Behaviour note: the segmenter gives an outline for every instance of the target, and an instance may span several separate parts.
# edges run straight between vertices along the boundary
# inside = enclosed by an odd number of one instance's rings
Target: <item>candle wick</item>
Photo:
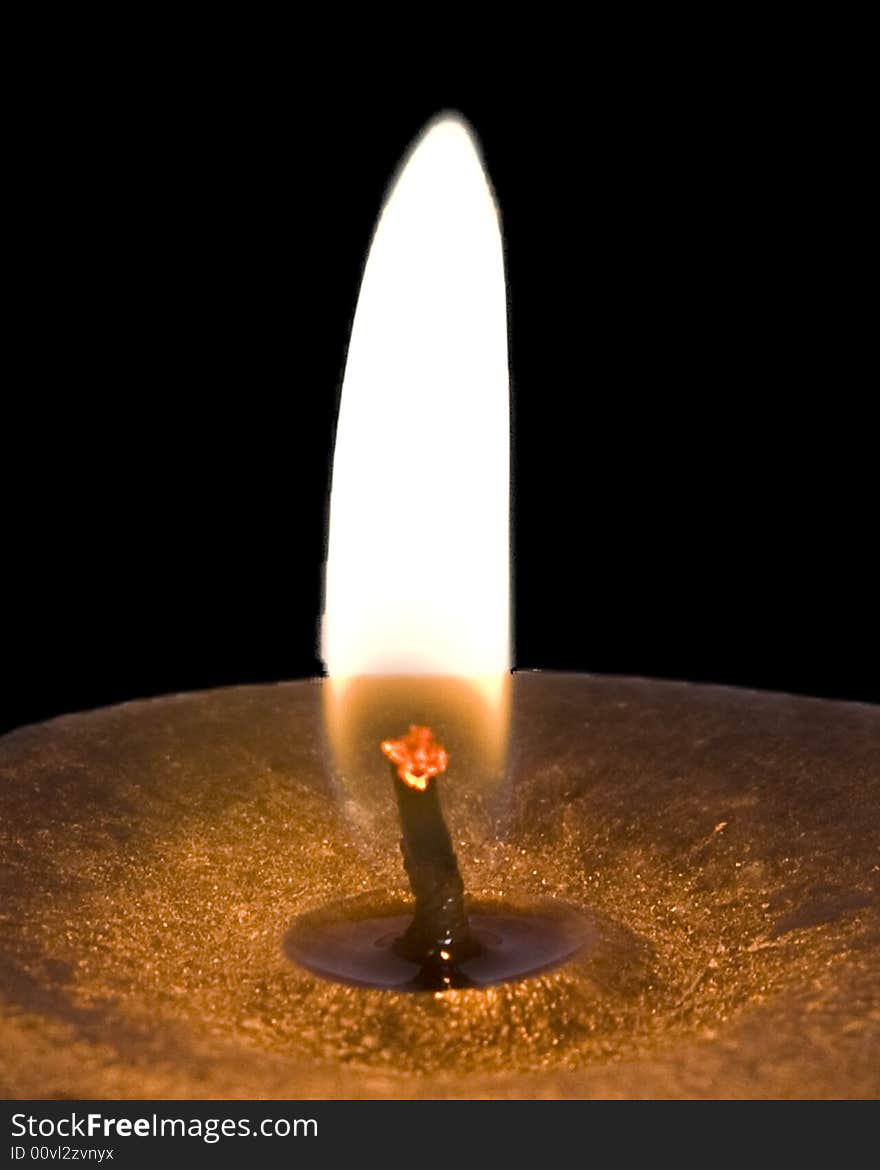
[[[452,984],[456,966],[481,950],[471,930],[465,906],[464,885],[440,801],[437,777],[447,769],[448,753],[435,741],[430,728],[413,726],[402,739],[382,741],[381,749],[390,761],[402,831],[401,844],[404,866],[415,901],[414,917],[407,929],[394,943],[395,953],[421,965],[420,981],[426,986],[441,988]]]

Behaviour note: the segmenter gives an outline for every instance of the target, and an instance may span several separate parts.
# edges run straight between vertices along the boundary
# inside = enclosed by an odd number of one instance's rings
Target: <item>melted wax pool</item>
[[[389,913],[360,918],[343,902],[330,909],[303,916],[294,922],[284,937],[283,950],[287,957],[313,973],[344,984],[400,991],[419,991],[469,987],[478,988],[521,979],[557,967],[591,944],[593,931],[584,916],[554,906],[530,912],[477,910],[470,915],[471,931],[480,948],[476,954],[456,964],[417,964],[398,955],[392,947],[411,921],[411,913]]]

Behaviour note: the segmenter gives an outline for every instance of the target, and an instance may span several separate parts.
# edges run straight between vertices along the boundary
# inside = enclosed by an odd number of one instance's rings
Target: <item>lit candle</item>
[[[535,674],[509,676],[506,336],[500,242],[494,205],[468,131],[455,119],[431,128],[395,188],[368,264],[347,368],[333,485],[324,646],[330,679],[166,697],[63,718],[0,739],[0,830],[3,862],[0,1089],[10,1097],[317,1097],[876,1096],[878,1089],[880,716],[875,708],[677,683]],[[560,906],[558,939],[578,923],[568,960],[524,979],[406,994],[387,966],[414,903],[398,843],[396,795],[380,745],[400,738],[411,725],[430,727],[448,754],[442,809],[456,866],[478,910],[511,919],[511,932]],[[304,968],[303,946],[338,974],[352,956],[352,928],[375,943],[375,922],[386,919],[388,942],[364,988]],[[455,286],[426,280],[447,271]],[[455,223],[474,229],[459,241]]]
[[[498,212],[472,136],[460,120],[445,117],[429,127],[401,170],[383,210],[366,264],[342,389],[331,492],[323,648],[329,679],[326,708],[336,774],[365,817],[386,808],[377,798],[384,771],[375,750],[381,738],[384,752],[398,765],[422,752],[418,777],[400,765],[394,785],[402,827],[403,859],[415,902],[412,921],[375,914],[350,907],[351,926],[347,936],[336,916],[324,926],[312,916],[287,939],[288,954],[326,976],[415,989],[480,985],[533,973],[568,958],[586,937],[586,925],[557,905],[513,916],[482,900],[471,925],[465,906],[463,883],[438,792],[448,753],[433,745],[435,732],[454,760],[447,792],[451,816],[476,781],[486,799],[504,777],[510,659],[509,402],[505,282]],[[392,831],[388,814],[372,830],[385,835]],[[385,739],[402,725],[414,727],[403,739]]]

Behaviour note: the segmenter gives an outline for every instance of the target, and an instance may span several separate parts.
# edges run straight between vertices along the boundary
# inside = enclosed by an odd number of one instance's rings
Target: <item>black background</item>
[[[386,183],[411,139],[438,109],[458,108],[475,126],[502,210],[507,250],[514,405],[516,665],[679,678],[876,701],[874,439],[869,400],[877,396],[860,358],[868,317],[846,265],[860,263],[847,149],[811,79],[781,75],[773,61],[680,57],[669,66],[619,50],[610,65],[595,50],[588,75],[547,67],[541,82],[509,62],[478,85],[451,69],[436,85],[354,83],[341,72],[300,86],[294,69],[252,67],[244,80],[228,62],[211,73],[129,64],[72,74],[35,108],[38,126],[12,184],[23,206],[14,232],[25,253],[12,316],[15,350],[4,403],[3,482],[6,515],[3,642],[5,727],[142,695],[315,674],[328,477],[337,397],[363,261]]]

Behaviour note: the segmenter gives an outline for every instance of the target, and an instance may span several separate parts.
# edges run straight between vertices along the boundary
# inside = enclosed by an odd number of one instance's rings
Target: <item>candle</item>
[[[431,126],[393,188],[370,252],[346,370],[333,475],[323,646],[329,678],[134,702],[17,731],[0,740],[0,830],[5,868],[0,957],[0,1086],[7,1097],[299,1097],[875,1096],[878,1089],[880,716],[875,708],[685,684],[533,673],[509,676],[508,389],[502,253],[495,205],[468,128],[451,118]]]
[[[412,911],[400,855],[394,795],[375,743],[383,784],[376,820],[386,831],[363,836],[326,765],[322,681],[235,688],[126,704],[18,730],[0,740],[0,827],[3,863],[1,1088],[7,1096],[185,1097],[876,1096],[879,982],[877,801],[880,797],[880,715],[873,707],[678,683],[530,673],[512,677],[509,770],[487,802],[463,775],[465,800],[449,800],[449,821],[463,880],[471,895],[501,910],[555,902],[583,913],[593,937],[574,959],[540,976],[490,987],[419,994],[355,987],[313,975],[285,955],[282,943],[294,920],[357,900],[366,916]]]

